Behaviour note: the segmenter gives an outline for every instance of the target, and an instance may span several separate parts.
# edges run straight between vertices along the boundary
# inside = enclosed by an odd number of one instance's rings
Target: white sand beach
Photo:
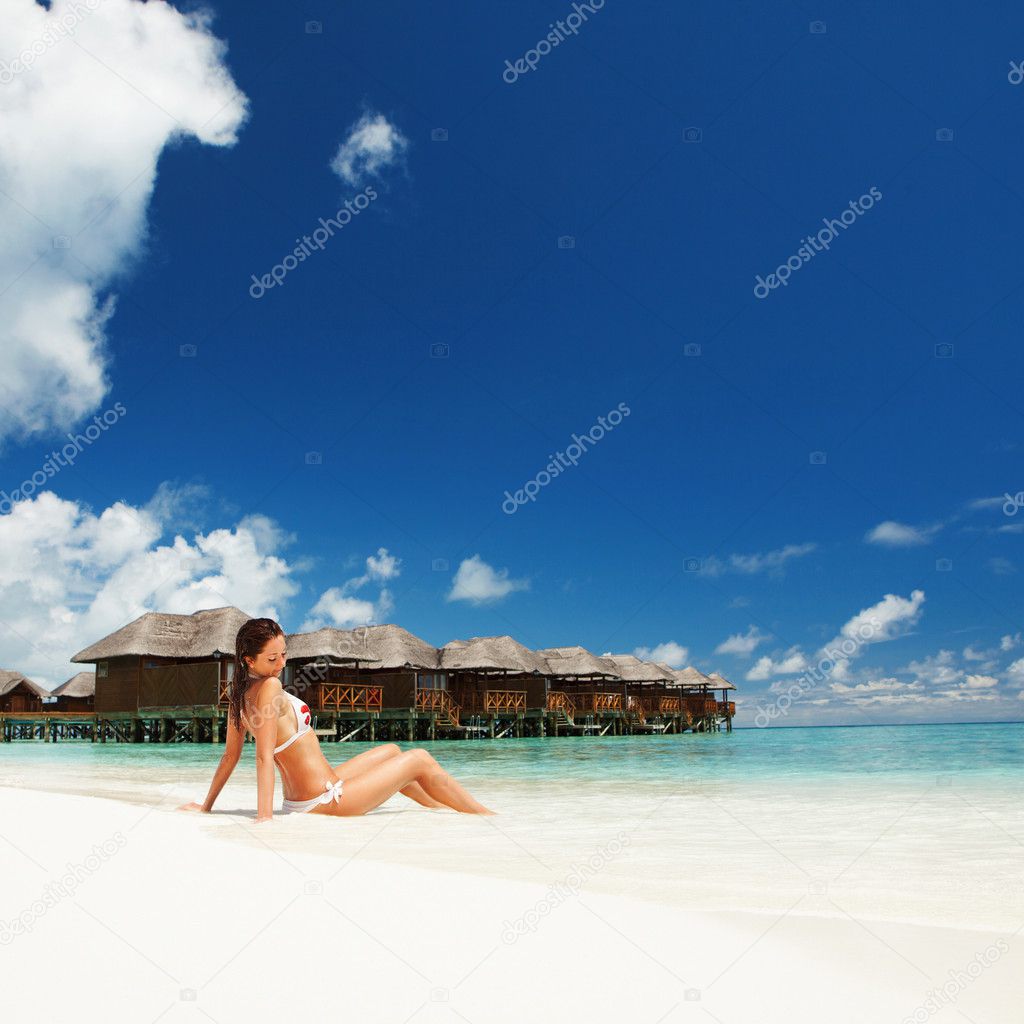
[[[694,874],[697,859],[652,870],[645,836],[659,818],[635,812],[632,832],[613,820],[607,834],[574,848],[570,836],[585,823],[529,817],[523,800],[493,799],[501,814],[487,819],[419,808],[398,796],[362,819],[282,815],[257,826],[231,786],[211,816],[173,811],[183,794],[165,791],[149,804],[0,786],[0,863],[5,883],[0,892],[0,961],[7,1020],[138,1022],[303,1020],[520,1022],[524,1019],[752,1024],[926,1020],[1003,1024],[1019,1021],[1024,991],[1024,944],[1018,931],[964,918],[964,927],[915,924],[850,913],[845,895],[812,880],[801,893],[768,841],[738,851],[744,872],[789,905],[780,912],[769,899],[745,909],[692,909],[683,899],[687,886],[658,891],[667,873]],[[724,877],[737,877],[725,831],[717,852],[700,836],[701,876],[718,856]],[[834,836],[834,854],[855,856],[865,847],[859,838]],[[857,885],[887,885],[872,863]],[[1007,920],[1016,912],[1017,892],[1006,891]],[[552,840],[567,837],[568,862]],[[970,888],[972,866],[963,863],[964,888]]]

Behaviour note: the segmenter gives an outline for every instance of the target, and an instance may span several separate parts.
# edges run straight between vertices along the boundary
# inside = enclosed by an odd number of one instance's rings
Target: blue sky
[[[748,719],[800,680],[845,625],[876,609],[881,625],[838,671],[805,689],[775,724],[1018,719],[1024,709],[1020,577],[1024,513],[1004,498],[1023,490],[1020,316],[1024,305],[1021,86],[1010,80],[1024,14],[1003,4],[982,19],[952,4],[884,11],[862,4],[576,4],[542,3],[479,5],[208,3],[204,19],[194,6],[107,0],[84,9],[19,1],[0,54],[8,122],[0,152],[0,209],[10,230],[0,260],[0,304],[11,371],[0,416],[3,562],[0,663],[54,686],[72,673],[69,654],[149,609],[185,612],[229,603],[280,619],[287,629],[393,620],[432,642],[506,632],[532,647],[579,643],[599,653],[645,650],[733,678]],[[22,487],[63,442],[107,411],[110,423],[41,486]],[[290,269],[283,258],[357,196],[360,209]],[[618,408],[629,412],[546,481],[550,460]],[[792,258],[788,281],[758,298],[754,286]]]

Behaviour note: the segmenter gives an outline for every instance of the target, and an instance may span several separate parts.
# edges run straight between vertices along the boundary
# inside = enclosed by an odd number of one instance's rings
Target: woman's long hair
[[[283,629],[275,620],[268,618],[254,618],[244,623],[237,633],[234,666],[234,676],[231,684],[229,709],[231,720],[236,728],[241,726],[241,716],[245,695],[249,687],[258,677],[250,675],[250,668],[244,659],[247,657],[255,659],[266,644],[276,637],[285,635]]]

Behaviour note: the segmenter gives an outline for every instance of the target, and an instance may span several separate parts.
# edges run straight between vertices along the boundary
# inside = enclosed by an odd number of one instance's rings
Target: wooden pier
[[[483,707],[467,709],[441,706],[434,693],[424,707],[407,710],[387,709],[313,708],[315,733],[322,742],[422,741],[440,739],[493,739],[572,736],[618,736],[732,731],[730,710],[716,706],[696,718],[685,709],[644,707],[642,703],[632,701],[626,709],[576,704],[564,694],[551,693],[548,709],[527,709],[510,693],[491,691],[492,697]],[[0,742],[31,740],[47,742],[85,741],[95,743],[223,743],[226,730],[227,707],[197,706],[107,713],[55,711],[0,713]]]

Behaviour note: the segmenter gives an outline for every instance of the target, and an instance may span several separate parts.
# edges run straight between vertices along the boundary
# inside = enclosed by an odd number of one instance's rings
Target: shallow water
[[[255,805],[254,747],[250,744],[212,814],[196,819],[226,841],[271,845],[284,858],[290,849],[320,852],[343,864],[356,857],[545,882],[556,892],[598,890],[692,908],[858,917],[987,929],[1017,929],[1024,919],[1024,723],[981,725],[738,730],[728,734],[419,743],[498,815],[490,819],[422,809],[399,795],[364,818],[282,815],[268,828],[249,828]],[[114,798],[163,810],[204,796],[220,752],[215,746],[18,742],[0,746],[0,784]],[[367,749],[368,745],[323,745],[332,765]]]

